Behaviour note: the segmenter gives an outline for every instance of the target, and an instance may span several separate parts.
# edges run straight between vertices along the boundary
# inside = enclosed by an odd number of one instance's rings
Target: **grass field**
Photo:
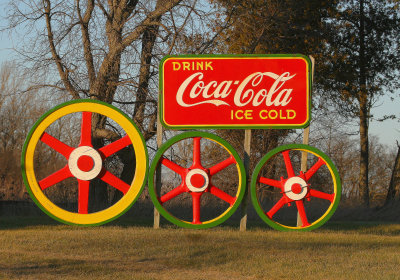
[[[284,233],[271,230],[265,226],[254,226],[245,232],[239,232],[237,227],[219,227],[207,230],[187,230],[167,226],[157,231],[148,226],[135,226],[122,222],[106,226],[91,228],[84,228],[61,225],[47,221],[31,219],[0,218],[0,279],[192,279],[378,279],[400,279],[400,224],[350,223],[331,223],[316,231],[305,233]]]

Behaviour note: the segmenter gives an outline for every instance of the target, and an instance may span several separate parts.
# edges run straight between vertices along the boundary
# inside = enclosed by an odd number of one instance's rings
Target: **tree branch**
[[[124,49],[130,45],[141,36],[148,26],[154,25],[153,21],[157,21],[156,19],[164,14],[179,4],[182,0],[159,0],[156,6],[156,9],[147,16],[138,27],[127,36],[123,39],[121,47]]]
[[[52,27],[51,22],[51,5],[50,0],[44,0],[44,12],[46,21],[47,35],[48,40],[50,47],[52,56],[57,66],[58,71],[61,78],[66,88],[70,93],[74,99],[79,99],[79,95],[78,93],[72,85],[69,79],[69,71],[70,71],[62,62],[62,60],[57,51],[55,46]]]
[[[83,17],[82,16],[80,6],[80,0],[76,0],[77,10],[78,15],[80,22],[82,36],[84,56],[88,73],[90,88],[94,84],[96,77],[95,69],[94,65],[92,52],[91,47],[91,42],[89,32],[89,22],[92,16],[92,13],[94,9],[94,0],[89,0],[87,4],[87,8],[85,13]]]

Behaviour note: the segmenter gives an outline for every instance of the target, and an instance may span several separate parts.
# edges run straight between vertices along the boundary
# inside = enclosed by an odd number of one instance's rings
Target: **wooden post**
[[[302,172],[306,172],[307,170],[307,152],[302,152],[301,159],[301,170]],[[303,144],[309,145],[309,138],[310,126],[309,126],[305,128],[303,132]],[[314,69],[315,59],[311,56],[309,56],[310,59],[312,63],[312,80],[313,82],[314,73]],[[299,213],[297,213],[297,227],[303,226],[302,225],[301,219]]]
[[[301,157],[301,171],[305,172],[306,170],[307,172],[307,152],[302,152]],[[308,145],[309,141],[309,132],[310,128],[309,126],[305,128],[303,132],[303,144],[304,144]],[[297,227],[301,227],[302,225],[301,219],[299,213],[297,213]]]
[[[156,133],[157,149],[158,147],[159,149],[162,144],[163,130],[158,114],[157,121],[157,129]],[[156,190],[158,196],[161,190],[161,164],[159,164],[156,170],[156,176],[155,180]],[[160,228],[160,214],[156,208],[155,206],[154,208],[154,219],[153,228],[156,229]]]
[[[241,204],[241,214],[240,227],[240,231],[246,231],[247,225],[247,210],[249,197],[250,177],[250,164],[251,142],[251,130],[246,128],[245,132],[244,145],[244,165],[245,169],[246,177],[245,194]]]
[[[302,152],[301,161],[301,171],[306,172],[307,170],[307,152]],[[309,145],[309,134],[310,128],[309,126],[305,128],[303,134],[303,144]]]

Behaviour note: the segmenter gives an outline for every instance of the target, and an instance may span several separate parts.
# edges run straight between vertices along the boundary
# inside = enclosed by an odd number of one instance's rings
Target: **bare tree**
[[[377,103],[382,96],[395,93],[398,88],[399,50],[396,43],[399,38],[399,27],[398,6],[392,1],[356,0],[340,0],[333,16],[326,24],[331,27],[331,35],[326,37],[327,52],[323,70],[323,75],[319,85],[324,89],[322,98],[326,104],[330,104],[339,110],[343,115],[348,116],[350,121],[358,121],[360,155],[359,156],[359,191],[361,204],[368,207],[370,198],[369,181],[369,141],[369,124],[373,117],[371,110]]]
[[[9,1],[8,9],[9,29],[17,33],[22,30],[21,42],[17,49],[23,62],[34,72],[47,74],[47,83],[32,84],[30,88],[48,87],[62,93],[70,99],[89,98],[115,104],[129,114],[141,130],[146,140],[150,139],[156,132],[158,62],[163,56],[174,52],[178,42],[185,32],[193,32],[194,26],[204,28],[203,24],[194,24],[210,13],[197,9],[197,0],[162,0],[150,1],[128,0],[115,1],[95,0],[40,0],[30,1]],[[92,121],[93,143],[95,147],[103,146],[105,141],[119,137],[109,126],[104,116],[94,114]],[[128,182],[132,180],[132,171],[135,167],[135,158],[125,157],[125,153],[120,155],[124,165],[122,179]],[[90,188],[97,191],[91,195],[96,201],[102,201],[106,194],[105,186]]]
[[[394,163],[392,171],[391,177],[387,194],[386,199],[385,205],[389,205],[394,202],[399,202],[400,200],[400,146],[397,142],[397,154]]]
[[[332,111],[328,114],[321,115],[316,118],[311,126],[311,134],[310,144],[318,147],[328,155],[335,164],[339,172],[342,184],[343,197],[347,204],[359,204],[359,172],[360,167],[358,163],[359,153],[359,145],[355,133],[349,133],[354,130],[353,126],[342,125],[344,117],[338,112]],[[380,143],[377,136],[370,136],[369,152],[370,156],[369,167],[369,181],[370,205],[374,207],[379,207],[384,204],[387,193],[395,155],[395,151],[389,147]]]
[[[24,198],[26,193],[23,188],[22,179],[20,175],[20,158],[23,142],[29,130],[37,118],[44,113],[45,102],[39,99],[40,92],[36,91],[32,91],[28,94],[22,96],[21,92],[24,88],[27,77],[20,69],[16,67],[15,63],[5,62],[0,67],[0,156],[2,159],[0,163],[0,199],[9,200],[19,200]]]

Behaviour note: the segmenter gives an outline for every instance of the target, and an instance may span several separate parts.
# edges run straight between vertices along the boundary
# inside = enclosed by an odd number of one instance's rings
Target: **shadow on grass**
[[[0,230],[20,229],[34,227],[50,227],[64,225],[64,224],[53,219],[47,216],[12,216],[8,217],[0,217]],[[153,225],[151,220],[147,219],[139,219],[141,220],[131,218],[121,218],[110,222],[101,226],[106,227],[118,226],[121,227],[130,227],[134,226],[143,227],[152,227]],[[82,227],[80,226],[66,225],[64,226],[77,227]]]
[[[46,216],[11,216],[7,217],[0,217],[0,229],[19,229],[28,227],[41,226],[52,226],[59,225],[60,223]]]
[[[322,232],[326,231],[327,232],[355,233],[362,234],[379,235],[396,236],[400,235],[400,224],[396,222],[368,221],[365,222],[361,221],[347,221],[343,222],[339,221],[335,221],[326,224],[320,229],[318,231]]]
[[[393,236],[400,235],[400,224],[387,222],[378,222],[370,221],[366,222],[354,221],[356,222],[348,221],[333,221],[327,223],[320,228],[312,231],[318,233],[347,233],[352,234],[354,233],[372,235],[382,235]],[[0,217],[0,230],[8,230],[44,227],[49,228],[62,226],[63,224],[46,216],[41,216],[23,217],[13,216],[11,217]],[[140,219],[129,217],[123,217],[101,226],[103,227],[121,227],[125,228],[138,227],[144,227],[153,228],[153,220],[148,218]],[[247,228],[248,231],[276,231],[261,221],[248,221]],[[228,221],[214,229],[218,230],[239,231],[239,223],[236,221]],[[180,228],[164,220],[161,223],[161,228],[165,228],[173,230]],[[212,229],[204,229],[207,230],[214,230]]]
[[[314,232],[321,233],[328,232],[339,233],[353,233],[377,235],[400,235],[400,221],[397,220],[389,221],[382,219],[377,214],[390,217],[397,217],[398,208],[393,209],[390,213],[381,213],[377,211],[361,209],[340,209],[334,214],[333,218]],[[40,212],[39,208],[31,203],[30,208],[26,207],[29,211],[9,215],[3,210],[0,219],[0,230],[4,230],[21,229],[33,227],[53,227],[65,225]],[[126,213],[120,217],[102,226],[103,227],[122,227],[126,228],[133,227],[144,227],[153,228],[153,209],[152,205],[140,205],[137,203]],[[247,231],[275,231],[261,220],[256,214],[253,209],[249,206],[248,213]],[[239,231],[240,217],[239,209],[227,221],[213,229],[220,230]],[[179,229],[179,227],[174,225],[161,216],[161,227],[169,229]],[[367,218],[372,220],[363,220]],[[85,227],[75,226],[81,228]]]

